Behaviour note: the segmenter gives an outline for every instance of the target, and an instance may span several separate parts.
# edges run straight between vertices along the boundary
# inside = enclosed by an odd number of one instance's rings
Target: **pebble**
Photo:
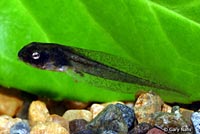
[[[65,101],[65,105],[67,109],[83,109],[87,108],[90,103],[81,102],[77,101]]]
[[[29,115],[28,113],[29,118],[29,122],[31,126],[33,126],[39,122],[46,122],[47,118],[49,118],[50,115],[48,110],[45,104],[46,103],[44,103],[40,101],[33,101],[30,106],[29,111]]]
[[[152,116],[155,112],[160,112],[163,104],[164,104],[160,97],[157,95],[153,93],[149,92],[150,93],[144,93],[139,96],[136,102],[134,107],[135,115],[138,121],[138,123],[140,123],[144,122],[152,124],[153,127],[154,123]]]
[[[180,107],[176,105],[172,107],[171,113],[175,113],[176,115],[176,113],[180,114]]]
[[[192,110],[187,109],[183,108],[175,107],[177,106],[172,107],[166,104],[164,104],[162,108],[162,112],[174,113],[173,112],[175,113],[176,112],[176,108],[178,108],[178,111],[177,111],[187,123],[190,127],[192,124],[191,119],[190,118],[192,114],[194,111]]]
[[[102,134],[126,134],[123,132],[116,132],[112,130],[105,130],[100,133]]]
[[[22,107],[23,103],[23,101],[18,97],[10,94],[5,91],[3,90],[5,89],[0,88],[0,92],[1,90],[0,95],[0,115],[4,115],[15,116],[18,112],[21,107]]]
[[[13,125],[10,129],[10,134],[29,134],[30,133],[30,129],[29,125],[27,121],[20,121],[22,122],[18,122]]]
[[[0,116],[0,133],[7,134],[10,132],[10,128],[15,124],[22,121],[20,118],[13,118],[9,116],[5,115],[1,115],[3,116]]]
[[[49,122],[47,121],[52,122],[59,124],[67,130],[69,131],[69,122],[64,118],[58,115],[54,114],[52,115],[51,115],[47,118],[46,122]]]
[[[72,133],[72,134],[80,131],[85,130],[86,126],[86,125],[88,122],[86,120],[82,119],[76,119],[69,122],[70,133]]]
[[[116,103],[125,104],[123,102],[119,101],[115,101],[111,102],[103,103],[102,105],[106,107],[111,104],[118,104]]]
[[[92,118],[94,118],[106,107],[111,104],[118,104],[116,103],[125,104],[123,102],[117,101],[113,101],[115,102],[111,102],[100,104],[94,104],[96,103],[92,104],[92,107],[91,105],[90,110],[92,114]]]
[[[191,117],[194,112],[195,111],[187,109],[181,108],[180,107],[180,112],[182,116],[185,120],[187,123],[188,124],[191,126],[192,126]]]
[[[200,112],[194,112],[191,117],[191,120],[193,124],[195,131],[196,134],[200,134]]]
[[[162,106],[162,110],[160,111],[165,112],[171,113],[172,109],[172,107],[166,104],[163,104]]]
[[[104,105],[98,104],[92,104],[91,108],[90,106],[90,111],[92,114],[92,118],[94,118],[106,107]]]
[[[125,102],[124,104],[129,107],[132,108],[134,107],[134,103],[132,102]]]
[[[72,134],[98,134],[96,131],[88,129],[84,129],[86,130],[82,130],[74,133]]]
[[[183,118],[179,114],[175,113],[169,113],[159,112],[154,114],[155,125],[156,127],[162,129],[164,132],[169,133],[176,133],[185,134],[189,134],[193,133],[193,129],[189,126],[188,125]]]
[[[64,113],[63,118],[64,118],[68,121],[71,121],[75,119],[83,119],[89,122],[90,121],[92,120],[92,113],[90,111],[86,110],[68,110]]]
[[[128,134],[146,134],[152,127],[150,124],[146,123],[141,123],[137,125],[130,131],[129,132]]]
[[[177,119],[182,117],[181,113],[180,112],[180,107],[178,106],[173,106],[172,109],[171,114],[172,112]]]
[[[112,134],[112,133],[123,134],[127,134],[128,130],[128,127],[122,115],[122,113],[118,107],[116,105],[110,104],[90,122],[87,124],[86,128],[90,130],[96,131],[96,133],[100,133],[101,134],[110,132]]]
[[[16,93],[17,95],[2,91],[0,86],[0,114],[7,114],[0,116],[0,133],[5,134],[14,134],[18,133],[23,134],[44,134],[48,133],[55,134],[106,134],[145,134],[167,134],[165,133],[174,134],[176,133],[181,134],[191,134],[195,132],[196,134],[200,134],[200,112],[196,112],[176,106],[172,107],[164,103],[159,96],[151,92],[147,93],[142,93],[138,98],[134,107],[132,102],[119,102],[119,101],[100,104],[94,104],[90,107],[90,111],[86,110],[78,110],[81,109],[89,109],[88,106],[91,103],[86,103],[75,101],[59,101],[61,102],[53,101],[48,99],[44,99],[46,103],[42,101],[31,101],[34,99],[30,99],[31,104],[29,108],[29,102],[25,107],[26,110],[23,110],[23,104],[26,104],[26,100],[22,101],[20,94]],[[24,120],[17,118],[10,117],[13,116],[28,117],[24,115],[27,109],[29,110],[28,115],[29,121],[31,126]],[[138,119],[139,124],[135,123]],[[49,113],[57,113],[51,115]],[[19,109],[22,109],[20,114]],[[74,109],[72,110],[66,110],[67,109]],[[192,126],[192,125],[194,126],[194,131]]]
[[[114,105],[117,106],[120,110],[122,113],[122,115],[125,121],[128,126],[128,130],[129,129],[133,126],[133,123],[135,119],[134,110],[131,108],[123,104],[118,103]]]
[[[153,128],[149,130],[146,134],[167,134],[161,130],[157,128]],[[176,134],[178,134],[177,132]]]
[[[38,123],[34,126],[32,128],[30,134],[69,134],[69,132],[63,127],[57,123],[51,122],[49,122],[43,123],[40,122]]]

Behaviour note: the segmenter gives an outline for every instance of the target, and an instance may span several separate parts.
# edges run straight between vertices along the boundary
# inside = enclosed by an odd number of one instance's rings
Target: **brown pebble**
[[[160,111],[165,112],[171,113],[172,107],[166,104],[165,103],[162,107],[162,110]]]
[[[161,108],[164,103],[163,102],[159,96],[153,93],[149,92],[150,93],[145,93],[140,95],[137,100],[134,107],[136,117],[139,123],[141,123],[143,122],[150,123],[153,127],[154,123],[152,116],[155,112],[157,112],[161,111]]]
[[[130,130],[128,134],[146,134],[152,127],[150,124],[146,123],[141,123],[135,126],[134,127],[131,131]]]
[[[67,120],[60,116],[55,114],[51,115],[47,118],[46,122],[47,121],[48,123],[48,121],[60,124],[60,125],[66,129],[68,132],[69,130],[69,122]]]
[[[92,113],[90,111],[86,110],[68,110],[64,113],[63,118],[64,118],[69,121],[71,121],[75,119],[85,119],[87,121],[91,121],[92,119]]]
[[[191,126],[192,124],[191,120],[191,116],[194,111],[192,110],[181,108],[180,109],[180,114],[181,114],[183,119],[187,122],[187,124]]]
[[[69,134],[69,133],[65,128],[58,124],[53,122],[50,122],[42,123],[41,122],[32,127],[30,134]]]
[[[184,119],[183,119],[178,110],[176,111],[175,112],[175,113],[159,112],[158,112],[154,114],[155,126],[158,128],[162,129],[164,132],[169,133],[176,133],[181,132],[181,134],[189,134],[193,133],[193,130],[190,125],[189,127],[188,125]],[[186,130],[188,131],[185,131]]]
[[[22,99],[21,99],[18,97],[16,96],[19,96],[19,92],[16,92],[16,95],[10,93],[10,94],[3,90],[7,90],[5,89],[4,88],[0,87],[0,115],[4,115],[15,116],[21,107],[22,107],[23,103]],[[6,89],[9,90],[11,89]]]
[[[87,103],[76,101],[65,101],[65,105],[67,109],[83,109],[87,108],[87,106],[91,103]]]
[[[31,126],[32,126],[38,123],[39,122],[46,122],[47,118],[49,118],[50,115],[48,110],[45,104],[46,103],[44,103],[40,101],[33,101],[30,106],[29,111],[29,116],[28,114],[29,118],[29,121]]]
[[[20,118],[13,118],[9,116],[5,115],[1,115],[3,116],[0,116],[0,133],[3,134],[9,134],[10,130],[11,127],[16,123],[22,121]]]
[[[70,133],[75,133],[79,131],[84,130],[87,123],[87,121],[83,119],[76,119],[69,122]]]
[[[146,133],[149,134],[167,134],[161,130],[157,128],[153,128],[151,129]]]

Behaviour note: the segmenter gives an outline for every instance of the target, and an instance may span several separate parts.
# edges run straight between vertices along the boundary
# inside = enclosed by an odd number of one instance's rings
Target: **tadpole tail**
[[[132,75],[122,71],[115,68],[96,61],[77,53],[73,53],[73,50],[70,56],[70,63],[77,73],[78,72],[82,73],[83,72],[89,74],[106,79],[111,80],[123,82],[125,83],[136,84],[140,86],[144,86],[158,89],[167,90],[175,92],[180,94],[184,94],[184,92],[179,91],[181,90],[176,90],[175,88],[167,87],[169,86],[159,84],[155,82],[150,81],[140,77]]]
[[[73,56],[71,62],[72,66],[76,69],[77,72],[82,72],[97,76],[98,77],[100,77],[106,79],[117,81],[128,83],[136,84],[141,86],[145,86],[155,88],[171,90],[175,90],[165,86],[161,85],[151,81],[129,74],[114,68],[101,63],[99,63],[99,62],[84,58],[75,56]]]

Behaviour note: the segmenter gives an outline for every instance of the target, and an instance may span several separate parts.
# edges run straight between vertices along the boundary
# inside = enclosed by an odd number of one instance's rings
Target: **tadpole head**
[[[18,55],[19,59],[27,63],[40,68],[43,68],[45,64],[49,61],[50,57],[48,50],[48,47],[45,45],[41,45],[37,43],[33,42],[23,47],[18,53]]]

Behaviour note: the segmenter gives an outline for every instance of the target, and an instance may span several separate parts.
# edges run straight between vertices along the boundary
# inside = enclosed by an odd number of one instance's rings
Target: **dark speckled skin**
[[[144,86],[163,89],[170,89],[166,87],[156,83],[152,82],[124,72],[108,66],[102,63],[93,60],[80,54],[75,51],[77,48],[65,46],[57,44],[51,43],[46,43],[32,42],[21,49],[18,54],[18,57],[25,62],[30,64],[33,66],[43,69],[57,71],[65,71],[69,68],[73,69],[76,72],[82,74],[82,73],[86,73],[99,77],[112,80],[124,82],[128,83],[132,83]],[[38,52],[40,54],[40,58],[36,59],[33,58],[32,55],[34,52]],[[84,48],[80,50],[84,51]]]
[[[61,66],[71,66],[69,62],[70,53],[71,50],[64,47],[62,46],[58,47],[55,45],[37,45],[39,44],[34,42],[22,48],[18,54],[18,57],[25,62],[30,64],[36,67],[43,68],[41,69],[48,69],[48,67],[46,68],[45,67],[46,64],[50,63],[59,68]],[[38,52],[40,54],[40,58],[38,59],[33,59],[32,55],[34,52]],[[63,50],[63,48],[65,48],[69,53],[68,52],[69,57],[68,55],[67,57]]]

